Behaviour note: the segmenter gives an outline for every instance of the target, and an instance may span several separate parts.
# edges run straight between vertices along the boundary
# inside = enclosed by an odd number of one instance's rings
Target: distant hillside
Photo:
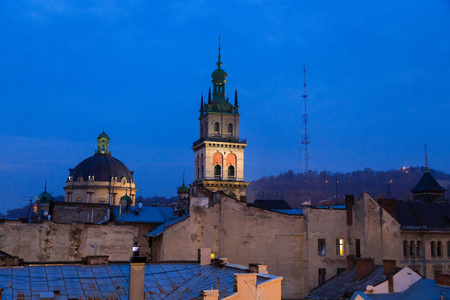
[[[282,199],[286,201],[293,207],[299,207],[302,202],[310,200],[312,204],[316,204],[322,200],[330,200],[336,202],[336,179],[337,181],[337,191],[339,203],[343,203],[344,194],[353,194],[356,198],[364,191],[375,197],[381,197],[407,200],[411,198],[410,190],[414,188],[423,174],[425,168],[421,167],[410,167],[399,170],[379,171],[368,169],[346,173],[319,172],[311,171],[307,173],[295,173],[291,170],[276,176],[265,177],[251,182],[247,190],[248,202],[252,202],[256,199]],[[450,175],[440,171],[431,170],[431,174],[438,180],[450,180]],[[389,186],[390,192],[387,191]]]

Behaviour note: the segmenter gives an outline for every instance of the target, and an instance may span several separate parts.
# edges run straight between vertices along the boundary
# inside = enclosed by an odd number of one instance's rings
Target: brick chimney
[[[397,206],[396,208],[397,201],[394,199],[379,199],[378,202],[381,207],[385,210],[395,219],[397,219]]]
[[[448,274],[436,274],[435,277],[436,284],[439,285],[446,286],[450,287],[450,275]]]
[[[353,213],[354,199],[354,195],[345,195],[345,201],[347,220],[347,224],[348,226],[352,226],[353,224]]]
[[[391,275],[395,273],[396,271],[396,260],[392,260],[386,259],[384,260],[383,261],[383,274],[386,275]]]
[[[203,300],[218,300],[219,298],[219,290],[202,290],[200,294],[200,299]]]
[[[386,275],[388,282],[388,292],[390,293],[394,293],[394,288],[393,275],[395,274],[396,268],[396,260],[383,260],[383,274]]]
[[[355,255],[348,255],[346,256],[347,262],[347,271],[349,271],[353,269],[355,265]]]
[[[147,257],[134,256],[130,258],[130,270],[129,293],[129,300],[145,300],[145,264]]]
[[[363,279],[372,272],[374,271],[374,262],[373,258],[356,258],[356,280],[359,281]]]

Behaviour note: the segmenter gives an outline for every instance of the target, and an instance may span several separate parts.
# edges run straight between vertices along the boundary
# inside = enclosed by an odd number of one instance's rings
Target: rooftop
[[[43,292],[51,292],[60,295],[54,299],[66,299],[70,298],[83,299],[128,299],[129,285],[129,264],[116,263],[105,265],[77,265],[73,264],[55,265],[44,265],[0,268],[0,288],[4,288],[3,299],[39,299],[38,295]],[[222,268],[218,268],[211,265],[202,266],[197,263],[158,263],[145,265],[145,291],[147,295],[146,299],[200,299],[200,292],[216,286],[219,279],[220,289],[219,300],[234,293],[234,273],[248,273],[248,269],[242,266],[229,264]],[[258,274],[257,283],[259,284],[279,277],[267,274]]]

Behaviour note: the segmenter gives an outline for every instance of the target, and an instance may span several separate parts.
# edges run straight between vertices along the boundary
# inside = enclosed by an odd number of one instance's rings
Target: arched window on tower
[[[436,251],[437,249],[436,253],[438,257],[442,257],[442,243],[443,242],[439,241],[437,243]]]
[[[416,245],[417,245],[416,248],[416,253],[417,257],[422,257],[422,245],[421,241],[418,241]]]
[[[228,178],[234,178],[235,176],[235,169],[233,165],[229,165],[228,168]]]
[[[222,178],[221,177],[221,166],[217,164],[217,165],[214,166],[214,177],[218,179]]]
[[[409,253],[411,257],[414,257],[414,253],[415,255],[414,250],[415,250],[414,243],[413,241],[410,241]]]
[[[403,255],[404,257],[408,257],[408,243],[409,242],[405,241],[403,243]]]
[[[227,128],[227,130],[228,134],[232,134],[233,132],[233,124],[232,123],[228,123]]]
[[[431,255],[432,257],[436,257],[436,244],[433,240],[431,243]]]
[[[219,131],[220,127],[219,129],[220,126],[218,122],[215,122],[214,125],[214,134],[218,135],[219,133]]]

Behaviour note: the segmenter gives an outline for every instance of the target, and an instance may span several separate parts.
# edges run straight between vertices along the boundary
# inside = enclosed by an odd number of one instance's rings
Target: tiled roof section
[[[375,270],[363,279],[359,281],[356,280],[356,268],[349,271],[345,271],[333,277],[327,281],[322,285],[311,291],[307,298],[308,299],[341,299],[346,294],[350,296],[356,291],[364,291],[368,285],[376,285],[386,280],[386,276],[383,273],[383,266],[375,265]]]
[[[399,201],[397,203],[397,220],[404,229],[445,229],[450,230],[450,204],[446,203],[431,203],[421,202]]]
[[[23,296],[23,299],[35,299],[40,292],[52,292],[58,290],[61,296],[83,299],[109,299],[113,300],[128,299],[129,279],[129,264],[111,264],[102,266],[65,265],[49,266],[26,266],[22,268],[0,268],[0,288],[4,288],[3,299],[14,299]],[[245,269],[226,268],[216,268],[211,265],[201,266],[196,263],[160,263],[158,264],[147,264],[145,271],[145,291],[148,299],[200,299],[200,292],[217,286],[217,278],[219,278],[220,290],[220,299],[227,297],[234,293],[234,273],[246,273]],[[266,276],[258,276],[258,282],[263,282],[271,279]]]
[[[173,214],[173,207],[144,207],[140,210],[135,206],[130,207],[131,212],[126,212],[125,208],[122,207],[122,212],[120,215],[119,212],[120,206],[114,206],[113,209],[115,222],[116,221],[127,223],[159,223],[161,224],[176,218],[177,216]]]
[[[418,183],[411,192],[415,193],[415,192],[436,191],[441,192],[445,192],[446,190],[440,186],[438,182],[435,179],[429,172],[425,172],[421,178]]]
[[[447,295],[450,294],[450,287],[437,285],[436,284],[435,280],[425,279],[421,279],[416,282],[409,288],[401,293],[385,294],[370,294],[358,293],[364,299],[372,299],[395,300],[401,300],[405,299],[412,300],[435,299],[441,299],[441,295],[443,294]],[[357,295],[355,292],[351,299],[355,299]]]
[[[253,206],[265,209],[291,209],[290,205],[285,201],[283,200],[256,200],[252,203],[249,203],[249,206]]]

